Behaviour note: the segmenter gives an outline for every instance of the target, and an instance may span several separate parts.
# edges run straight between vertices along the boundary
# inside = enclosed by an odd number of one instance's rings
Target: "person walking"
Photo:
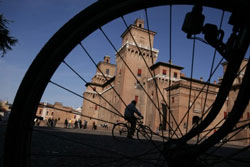
[[[64,122],[64,123],[65,126],[63,127],[68,128],[68,122],[67,117]]]

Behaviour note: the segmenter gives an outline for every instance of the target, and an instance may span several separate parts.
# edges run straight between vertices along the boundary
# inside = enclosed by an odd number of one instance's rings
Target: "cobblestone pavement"
[[[75,129],[42,129],[38,128],[40,129],[36,129],[33,139],[32,152],[32,165],[37,167],[42,166],[51,166],[55,167],[56,166],[60,167],[65,166],[65,167],[74,166],[74,167],[81,166],[131,166],[152,166],[152,164],[156,164],[155,160],[159,159],[159,153],[155,149],[155,147],[151,144],[142,143],[137,140],[132,140],[118,141],[113,139],[110,131],[98,131]],[[156,142],[157,145],[161,144],[161,142]],[[134,155],[137,158],[133,158]]]
[[[110,167],[116,166],[123,167],[142,167],[161,166],[161,164],[165,162],[157,149],[162,146],[162,142],[158,140],[151,143],[142,143],[137,140],[126,140],[122,142],[114,140],[111,135],[111,132],[107,130],[95,130],[97,131],[82,129],[68,129],[56,128],[52,129],[42,127],[44,128],[35,128],[32,145],[32,166],[35,167],[83,167],[91,167],[95,166]],[[0,126],[0,162],[2,162],[3,146],[4,126]],[[227,147],[219,151],[217,155],[222,155],[234,151],[238,148]],[[224,163],[222,164],[216,165],[216,167],[225,166],[229,166]],[[250,166],[243,163],[240,163],[236,166]],[[248,152],[243,156],[248,156],[250,160],[250,153]]]

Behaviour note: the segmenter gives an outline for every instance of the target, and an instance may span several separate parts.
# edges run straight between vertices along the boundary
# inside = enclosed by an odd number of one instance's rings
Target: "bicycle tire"
[[[144,143],[148,143],[151,139],[152,140],[153,133],[150,128],[149,126],[143,125],[143,127],[139,127],[137,130],[137,138],[140,142]]]
[[[22,82],[15,98],[11,114],[9,118],[5,142],[4,166],[29,166],[29,157],[26,156],[30,154],[30,145],[32,133],[32,122],[37,106],[46,87],[50,79],[59,65],[67,55],[73,48],[76,45],[89,34],[99,27],[119,16],[139,9],[149,7],[167,4],[193,4],[197,1],[186,1],[182,0],[174,1],[166,1],[162,0],[156,1],[150,0],[146,2],[141,0],[134,1],[130,0],[124,1],[121,0],[113,1],[102,0],[91,6],[76,16],[61,28],[49,41],[39,53],[27,72]],[[237,6],[245,5],[246,1],[228,1],[224,0],[219,2],[206,0],[201,2],[205,5],[230,11]],[[194,136],[196,132],[183,139],[186,141]],[[223,82],[222,87],[231,87],[231,85]],[[225,98],[225,94],[229,94],[225,90],[222,96]],[[86,20],[86,23],[80,23],[79,20]],[[235,67],[234,71],[235,73],[239,70]],[[100,16],[96,14],[96,11],[100,12]],[[219,103],[222,103],[226,100],[222,99]],[[13,136],[17,136],[14,139]]]
[[[126,140],[127,136],[128,138],[129,131],[127,125],[123,123],[117,123],[116,125],[115,123],[112,129],[112,135],[114,139],[118,141],[122,141]]]

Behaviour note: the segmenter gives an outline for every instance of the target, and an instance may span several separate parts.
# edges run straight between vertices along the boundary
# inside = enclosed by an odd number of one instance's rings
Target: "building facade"
[[[89,122],[94,121],[98,124],[107,123],[114,123],[118,121],[123,121],[122,117],[126,106],[133,100],[137,101],[137,107],[144,117],[144,124],[148,125],[155,131],[160,127],[167,131],[177,129],[176,133],[180,133],[188,131],[202,119],[206,116],[217,95],[220,84],[215,82],[208,84],[201,79],[192,79],[185,76],[182,72],[183,68],[170,62],[156,62],[159,52],[154,46],[154,37],[157,33],[144,28],[144,21],[138,18],[134,23],[127,28],[122,35],[122,43],[120,48],[115,55],[116,61],[115,65],[110,63],[110,56],[105,56],[103,61],[99,62],[96,72],[91,81],[86,85],[86,89],[83,95],[84,99],[82,107],[82,115],[87,117]],[[240,83],[242,78],[242,73],[235,81],[234,86],[221,110],[222,111],[215,120],[208,128],[212,128],[224,119],[228,114],[231,109]],[[242,119],[250,119],[249,106]],[[249,60],[244,60],[242,66]],[[223,64],[225,71],[227,63]],[[250,131],[246,129],[245,136]],[[216,132],[216,127],[211,133]],[[186,114],[187,116],[183,119]]]
[[[6,121],[8,120],[12,105],[7,102],[9,101],[4,101],[0,100],[0,121],[4,122],[8,122]]]
[[[49,119],[54,120],[56,120],[56,126],[59,127],[64,127],[64,123],[67,118],[68,121],[71,120],[72,124],[80,119],[82,119],[81,114],[82,110],[80,109],[82,108],[74,109],[71,107],[65,106],[61,103],[60,102],[56,102],[53,104],[42,102],[38,107],[36,114],[36,117],[41,119],[39,126],[47,126],[47,123]]]

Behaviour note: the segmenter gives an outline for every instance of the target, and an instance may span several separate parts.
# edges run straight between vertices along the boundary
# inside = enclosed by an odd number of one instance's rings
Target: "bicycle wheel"
[[[119,124],[114,124],[113,128],[112,129],[112,135],[115,140],[121,140],[119,141],[125,140],[127,139],[129,131],[128,132],[128,128],[126,124],[122,123],[117,123]]]
[[[249,13],[249,2],[245,1],[207,0],[199,1],[199,5],[217,8],[222,15],[219,19],[222,25],[225,11],[231,13],[234,9],[238,8],[240,12],[232,17],[230,24],[234,25],[233,32],[229,24],[230,31],[227,35],[231,37],[225,45],[221,39],[224,35],[212,25],[203,26],[204,39],[197,35],[191,34],[192,41],[183,36],[172,37],[174,29],[172,23],[173,9],[176,5],[176,13],[184,14],[181,21],[179,15],[176,16],[180,31],[186,13],[179,12],[188,6],[178,6],[182,5],[195,5],[198,1],[174,0],[176,1],[161,0],[157,1],[153,0],[103,0],[95,3],[78,14],[67,23],[53,36],[39,53],[27,72],[16,95],[8,123],[5,143],[4,166],[29,166],[41,162],[52,162],[58,157],[64,157],[63,161],[66,165],[67,157],[74,157],[78,165],[111,165],[115,166],[127,164],[127,166],[136,166],[143,164],[147,166],[187,166],[191,164],[198,166],[216,162],[230,161],[248,163],[244,156],[233,158],[229,155],[219,154],[210,155],[213,151],[213,146],[227,135],[231,138],[227,143],[244,140],[245,147],[239,150],[248,152],[249,144],[249,132],[245,129],[249,123],[248,119],[239,121],[249,101],[248,82],[249,75],[245,67],[248,61],[243,58],[249,45],[249,28],[247,24]],[[104,122],[112,125],[124,118],[121,113],[132,98],[139,101],[138,107],[143,110],[145,124],[155,131],[161,126],[163,138],[168,138],[168,142],[159,144],[152,140],[148,146],[140,149],[131,145],[124,143],[118,146],[109,143],[108,137],[102,136],[101,132],[97,135],[80,135],[73,131],[66,132],[70,137],[66,141],[60,131],[57,136],[55,131],[33,128],[35,115],[38,107],[50,109],[56,112],[69,113],[74,117],[77,113],[70,109],[57,104],[53,105],[39,103],[45,91],[51,90],[49,86],[55,86],[77,97],[84,99],[83,112],[78,115],[91,122],[95,121]],[[61,85],[54,80],[61,81],[55,76],[61,67],[60,63],[85,83],[87,87],[83,96],[75,90],[62,85],[68,85],[63,80]],[[95,55],[100,45],[115,50],[117,66],[111,65],[109,57],[106,57],[102,63],[97,64],[87,48],[92,48]],[[159,55],[159,50],[153,48],[153,38],[156,33],[150,29],[159,26],[163,29],[158,29],[164,38],[157,44],[163,51],[168,43],[168,51],[164,53],[169,56],[167,62],[163,57],[164,62],[155,62]],[[91,63],[82,66],[86,70],[97,71],[90,83],[78,73],[69,63],[86,62],[85,57],[90,59],[94,68],[89,67]],[[173,52],[184,50],[179,57],[185,61],[191,60],[189,67],[190,77],[185,76],[181,71],[183,67],[172,63],[179,60],[172,57]],[[207,68],[208,61],[212,61],[206,81],[195,79],[194,72],[195,59],[198,63],[196,71],[201,74],[203,67]],[[38,139],[45,139],[49,136],[57,138],[55,143],[68,146],[65,151],[55,147],[46,140],[40,141],[41,145],[45,143],[46,149],[39,149]],[[205,55],[204,46],[210,47],[211,55],[195,58],[195,48],[199,46],[197,41],[205,41],[206,44],[200,46],[200,54]],[[122,44],[120,49],[116,49],[116,46],[107,35],[114,33],[122,34]],[[211,83],[212,79],[216,77],[216,71],[225,58],[224,71],[223,78],[217,83]],[[75,150],[76,154],[72,153],[71,147],[66,144],[70,141],[79,144],[90,154],[83,157],[77,145]],[[72,55],[79,49],[83,50],[85,56],[83,61],[75,60],[70,62],[69,58],[76,58]],[[138,18],[134,25],[128,26],[125,17],[139,17],[144,12],[145,22]],[[108,29],[117,22],[118,17],[123,25],[123,29],[119,26],[113,30]],[[165,11],[169,11],[169,22],[162,25],[164,18],[158,19],[165,15]],[[99,41],[100,33],[107,40],[108,46]],[[172,48],[173,39],[182,39],[187,42],[175,41],[177,48]],[[210,30],[216,30],[215,38],[210,39]],[[186,51],[191,51],[191,58],[185,59]],[[214,46],[220,52],[222,56],[216,56]],[[93,47],[87,45],[88,42],[97,44]],[[108,64],[109,68],[102,68],[104,64]],[[168,34],[160,31],[168,29]],[[187,47],[192,49],[183,49],[188,41]],[[248,118],[248,110],[243,118]],[[149,15],[155,11],[158,15]],[[122,33],[118,31],[120,29],[126,30]],[[224,116],[225,113],[231,112],[228,116]],[[189,12],[188,18],[194,14]],[[51,161],[42,158],[49,157]],[[131,13],[141,9],[138,13]],[[227,49],[227,45],[234,46]],[[187,12],[193,7],[189,6]],[[218,46],[215,42],[221,42]],[[42,133],[46,137],[40,137]],[[151,20],[155,24],[150,24]],[[225,152],[223,147],[221,152]],[[219,24],[218,29],[222,28]],[[233,122],[230,126],[229,121]]]
[[[139,127],[137,130],[137,137],[140,142],[145,143],[146,143],[152,140],[152,137],[153,133],[150,128],[151,127],[146,126],[142,126],[144,127]]]

